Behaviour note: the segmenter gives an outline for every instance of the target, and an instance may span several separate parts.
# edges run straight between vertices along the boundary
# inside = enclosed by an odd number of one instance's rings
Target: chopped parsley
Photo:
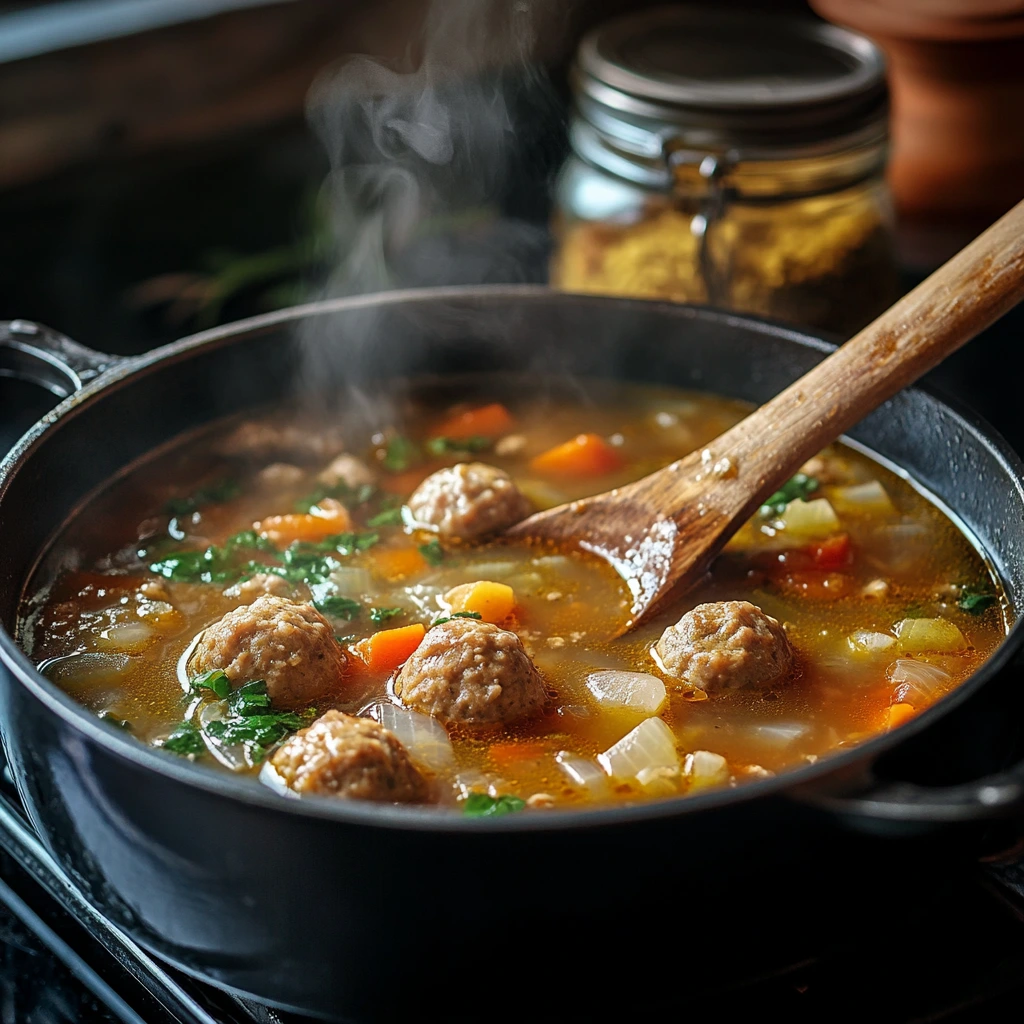
[[[459,439],[446,437],[436,437],[427,441],[426,446],[427,451],[432,455],[440,457],[450,453],[475,453],[483,451],[491,447],[492,440],[484,436],[473,436]]]
[[[349,621],[356,617],[361,609],[360,603],[350,598],[337,595],[330,595],[313,601],[314,606],[324,614],[333,618],[342,619]]]
[[[315,708],[300,712],[283,712],[270,710],[270,700],[265,682],[261,680],[245,684],[233,692],[228,700],[228,715],[223,719],[210,721],[204,726],[206,733],[219,742],[229,745],[245,743],[252,762],[260,763],[271,749],[293,732],[308,725],[316,716]]]
[[[526,802],[520,798],[509,794],[503,794],[497,797],[493,797],[485,793],[471,793],[466,798],[463,804],[463,814],[470,817],[480,817],[501,815],[520,811],[526,806]]]
[[[462,618],[479,620],[483,619],[481,613],[476,611],[453,612],[450,616],[444,616],[434,620],[431,624],[431,627],[451,621],[453,619]]]
[[[181,722],[160,745],[164,749],[183,756],[203,754],[206,748],[199,729],[190,722]]]
[[[228,501],[238,496],[242,489],[240,483],[233,479],[226,479],[198,490],[188,497],[170,499],[164,506],[164,512],[173,517],[180,517],[189,515],[204,506]]]
[[[219,669],[215,669],[195,676],[190,681],[191,692],[196,693],[200,690],[205,689],[211,691],[218,699],[224,699],[228,697],[231,688],[229,679],[224,671]]]
[[[400,506],[386,509],[373,516],[366,521],[367,526],[373,528],[385,526],[399,526],[403,524],[402,511]]]
[[[818,489],[820,481],[803,473],[797,473],[781,488],[770,496],[760,508],[759,512],[762,516],[781,515],[785,510],[786,505],[797,499],[805,500]]]
[[[995,604],[997,599],[995,594],[983,588],[978,587],[964,586],[957,603],[960,609],[972,615],[979,615]]]
[[[294,507],[296,512],[307,513],[321,501],[327,498],[340,499],[349,509],[369,503],[377,494],[377,488],[371,484],[364,484],[353,488],[341,480],[337,485],[319,487],[296,502]]]
[[[379,624],[404,613],[404,609],[400,607],[382,608],[372,607],[370,611],[370,618],[372,622]]]
[[[239,550],[256,550],[276,553],[277,549],[273,542],[250,529],[235,534],[227,538],[223,546],[223,552],[229,553]]]
[[[270,542],[250,530],[234,535],[221,547],[211,546],[202,551],[184,551],[169,555],[149,565],[150,571],[176,582],[211,583],[235,582],[249,578],[258,573],[279,575],[292,582],[320,583],[325,581],[332,571],[341,565],[336,556],[348,556],[367,549],[378,542],[380,536],[374,532],[361,533],[350,531],[329,537],[319,542],[295,542],[281,552]],[[243,559],[239,556],[247,550],[256,550],[275,555],[283,564]]]
[[[400,435],[394,435],[386,441],[382,463],[384,468],[391,472],[401,472],[410,468],[420,460],[420,452],[414,442]]]
[[[438,540],[434,539],[424,544],[419,546],[418,550],[427,562],[432,566],[438,566],[444,561],[445,555],[444,550]]]

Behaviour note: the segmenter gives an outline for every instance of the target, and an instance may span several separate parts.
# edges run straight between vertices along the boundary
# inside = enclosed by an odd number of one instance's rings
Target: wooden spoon
[[[871,411],[940,362],[1024,298],[1024,205],[1022,201],[956,256],[799,380],[699,451],[629,485],[532,515],[506,532],[507,538],[551,540],[561,547],[574,546],[607,559],[626,581],[632,594],[631,617],[623,633],[646,619],[670,593],[677,595],[697,582],[735,531],[811,457]]]

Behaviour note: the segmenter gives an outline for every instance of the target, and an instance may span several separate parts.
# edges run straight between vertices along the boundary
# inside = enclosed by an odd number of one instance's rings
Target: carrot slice
[[[401,548],[382,548],[375,551],[373,567],[380,576],[390,579],[411,575],[425,568],[427,564],[423,556],[416,547],[403,547]]]
[[[350,651],[372,672],[390,672],[401,666],[418,647],[426,632],[425,626],[420,622],[411,625],[380,631],[358,642],[350,647]]]
[[[339,502],[333,499],[324,499],[307,514],[289,514],[270,516],[253,524],[254,530],[278,546],[285,546],[295,541],[316,541],[351,529],[352,521],[346,508]]]
[[[450,438],[454,440],[462,440],[472,437],[494,438],[509,432],[514,425],[514,419],[506,407],[497,402],[488,405],[456,414],[443,421],[434,429],[432,436]]]
[[[513,610],[516,604],[514,590],[509,585],[488,581],[478,581],[453,587],[445,596],[445,601],[450,605],[452,612],[477,612],[483,620],[493,624],[498,624],[506,620]]]
[[[529,464],[533,471],[546,475],[556,476],[583,477],[600,475],[622,468],[624,461],[620,453],[598,435],[590,433],[580,435],[537,456]]]
[[[522,763],[539,759],[547,752],[544,744],[539,742],[519,741],[492,744],[489,748],[489,756],[496,766],[505,770],[511,770]]]
[[[891,705],[887,710],[885,722],[885,727],[888,732],[900,726],[915,716],[916,710],[914,705],[904,702]]]

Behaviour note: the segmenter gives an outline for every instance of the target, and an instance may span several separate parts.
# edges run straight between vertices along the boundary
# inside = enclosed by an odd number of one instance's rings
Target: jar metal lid
[[[588,33],[579,47],[574,79],[580,113],[598,128],[620,138],[626,149],[651,154],[650,140],[640,146],[640,135],[672,136],[678,144],[705,149],[737,149],[748,155],[814,148],[846,136],[885,135],[887,112],[884,57],[871,41],[860,35],[813,19],[678,6],[650,10],[611,21]]]

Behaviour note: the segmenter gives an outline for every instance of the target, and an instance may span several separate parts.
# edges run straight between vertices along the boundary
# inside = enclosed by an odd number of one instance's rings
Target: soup
[[[1005,637],[1007,608],[994,575],[954,522],[905,480],[852,448],[838,444],[813,459],[738,532],[700,586],[631,633],[616,637],[630,611],[628,589],[607,564],[580,553],[502,542],[500,531],[529,513],[632,481],[697,449],[744,416],[746,405],[706,395],[640,385],[604,385],[554,398],[492,379],[413,389],[383,430],[351,417],[337,425],[281,410],[192,436],[127,472],[79,511],[53,545],[25,595],[19,637],[44,674],[105,721],[145,743],[221,770],[247,774],[285,796],[427,803],[473,816],[651,800],[740,785],[806,764],[906,722],[966,679]]]

